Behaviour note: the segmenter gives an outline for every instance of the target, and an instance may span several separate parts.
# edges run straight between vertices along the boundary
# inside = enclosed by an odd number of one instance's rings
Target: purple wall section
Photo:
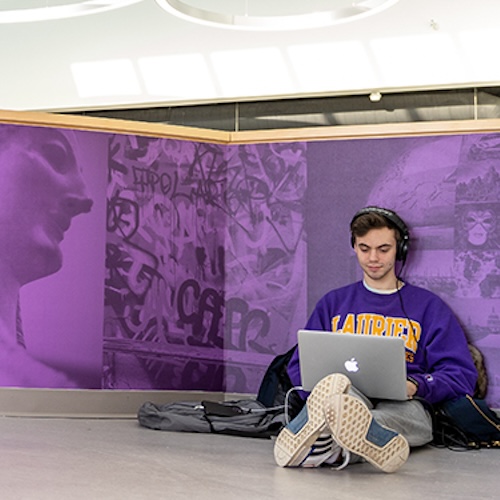
[[[308,144],[308,200],[306,210],[306,225],[309,243],[308,310],[312,308],[317,299],[329,289],[348,283],[360,277],[349,243],[348,225],[353,214],[362,206],[375,204],[396,210],[409,226],[412,237],[408,261],[402,273],[404,279],[432,290],[443,298],[459,317],[470,340],[478,346],[484,354],[489,378],[488,400],[493,407],[500,407],[500,193],[500,135],[473,134],[441,137],[398,138],[323,142]]]
[[[0,296],[1,313],[0,385],[28,387],[70,387],[101,388],[102,343],[106,192],[106,169],[108,142],[106,134],[3,125],[0,129],[1,201],[0,229],[3,242],[0,246],[0,268],[2,288]],[[16,306],[17,296],[20,304],[19,312]]]
[[[226,198],[227,224],[225,248],[226,290],[224,359],[227,368],[226,391],[256,392],[264,371],[274,356],[287,351],[295,342],[295,331],[303,326],[306,315],[307,269],[306,236],[304,230],[306,180],[306,147],[304,143],[237,146],[226,149],[227,175]]]
[[[289,349],[321,294],[360,277],[349,243],[348,221],[360,207],[374,203],[394,209],[408,222],[413,239],[403,278],[436,291],[455,310],[470,337],[484,352],[490,380],[489,403],[500,407],[500,253],[500,138],[494,134],[433,137],[372,139],[231,146],[133,136],[28,127],[0,126],[4,215],[0,220],[3,241],[0,256],[4,296],[0,304],[2,344],[0,386],[200,390],[254,392],[272,356]]]
[[[263,371],[275,354],[288,347],[288,332],[302,324],[305,312],[301,298],[304,289],[305,249],[303,226],[303,203],[306,178],[304,145],[277,145],[226,147],[169,140],[116,136],[110,140],[106,266],[106,299],[104,349],[105,357],[103,387],[145,389],[194,389],[256,392]]]

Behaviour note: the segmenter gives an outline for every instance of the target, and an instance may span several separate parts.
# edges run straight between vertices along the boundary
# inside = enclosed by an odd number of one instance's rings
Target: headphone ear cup
[[[396,255],[396,260],[401,261],[404,263],[406,259],[408,252],[409,241],[407,236],[405,235],[401,241],[399,242]]]

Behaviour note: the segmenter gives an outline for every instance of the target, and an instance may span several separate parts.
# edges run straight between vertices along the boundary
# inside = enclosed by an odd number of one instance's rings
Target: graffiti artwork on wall
[[[226,286],[225,332],[226,363],[233,368],[229,375],[236,377],[243,363],[247,379],[246,392],[257,390],[262,374],[274,355],[282,353],[296,342],[296,330],[303,325],[306,314],[305,302],[306,280],[305,196],[306,188],[306,149],[303,143],[248,145],[229,148],[226,153],[228,173],[228,203],[227,234],[225,244]],[[236,383],[235,388],[242,386]]]
[[[490,383],[488,402],[500,408],[500,146],[499,134],[479,134],[234,145],[222,145],[157,138],[23,126],[1,125],[0,152],[2,163],[2,198],[0,268],[3,282],[0,339],[0,386],[200,390],[254,393],[271,358],[291,348],[315,301],[328,290],[359,278],[348,234],[348,222],[360,207],[376,203],[396,210],[410,226],[412,242],[403,277],[440,295],[454,309],[468,336],[484,355]]]
[[[109,144],[109,167],[106,266],[105,356],[103,388],[188,389],[253,391],[270,359],[288,340],[288,332],[301,294],[297,284],[290,283],[294,266],[300,266],[303,236],[302,201],[305,185],[305,166],[303,147],[266,146],[253,152],[245,147],[225,148],[215,145],[129,136],[114,136]],[[282,304],[269,300],[286,287]]]

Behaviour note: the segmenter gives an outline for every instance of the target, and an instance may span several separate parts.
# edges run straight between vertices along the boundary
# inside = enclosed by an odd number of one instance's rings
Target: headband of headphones
[[[394,211],[384,208],[374,206],[370,206],[362,209],[355,214],[351,222],[351,228],[354,221],[363,215],[374,213],[384,217],[388,221],[397,229],[401,237],[398,241],[396,256],[396,259],[404,263],[407,257],[409,245],[410,236],[408,228],[405,223]],[[351,245],[354,247],[355,240],[354,235],[351,235]]]

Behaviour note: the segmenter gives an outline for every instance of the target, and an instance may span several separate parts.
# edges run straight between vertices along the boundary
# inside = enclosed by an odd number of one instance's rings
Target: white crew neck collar
[[[398,282],[402,284],[399,288],[389,289],[388,290],[382,289],[377,289],[372,287],[367,284],[365,280],[363,280],[363,284],[366,289],[371,292],[374,293],[381,295],[390,295],[398,292],[405,284],[405,283],[399,280]]]

